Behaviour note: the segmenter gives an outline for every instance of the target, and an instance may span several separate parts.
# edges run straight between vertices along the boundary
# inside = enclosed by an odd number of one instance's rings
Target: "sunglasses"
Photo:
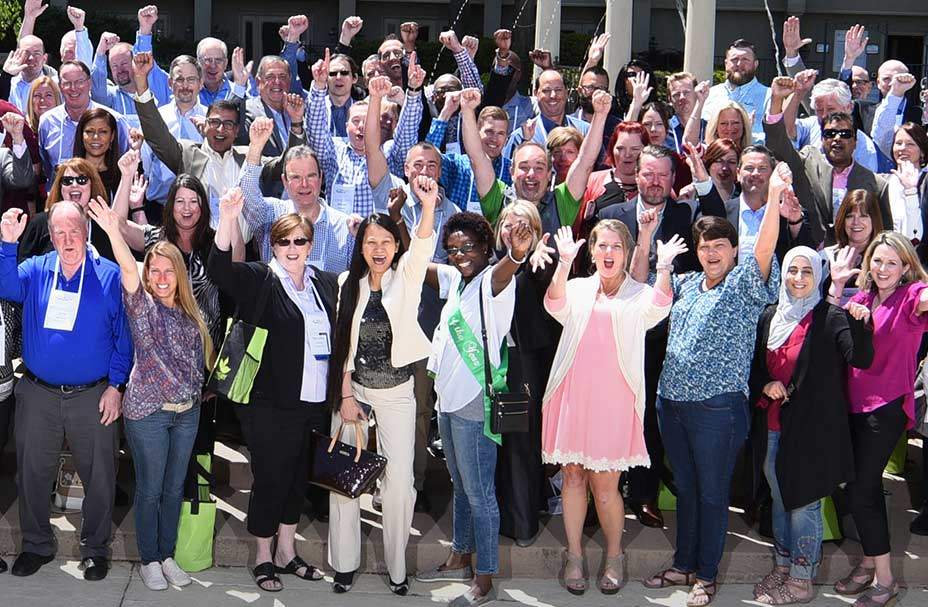
[[[298,237],[293,239],[286,238],[278,239],[276,242],[277,245],[283,247],[288,247],[291,243],[297,246],[303,246],[309,243],[309,239],[305,237]]]
[[[76,183],[81,186],[88,184],[90,180],[89,176],[81,175],[76,176],[63,176],[60,181],[62,186],[70,186]]]
[[[855,131],[851,129],[825,129],[821,132],[824,139],[832,139],[836,138],[845,139],[852,139],[856,137]]]
[[[328,72],[329,77],[335,77],[339,76],[346,77],[351,76],[350,70],[333,70]]]
[[[454,256],[458,254],[468,254],[473,251],[477,246],[473,243],[467,243],[458,248],[453,247],[445,249],[449,257]]]

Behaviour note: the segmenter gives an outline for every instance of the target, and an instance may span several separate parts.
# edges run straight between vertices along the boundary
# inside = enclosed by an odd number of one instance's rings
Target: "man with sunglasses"
[[[702,118],[708,121],[717,113],[720,106],[730,100],[739,103],[753,118],[752,137],[755,143],[764,143],[763,116],[770,99],[770,88],[760,83],[755,76],[759,63],[754,46],[751,42],[743,39],[737,39],[726,49],[725,60],[726,81],[712,86],[703,109]]]
[[[796,92],[799,87],[793,78],[779,77],[772,82],[770,107],[764,121],[767,145],[776,156],[786,161],[793,175],[793,188],[806,212],[812,231],[813,242],[829,246],[835,243],[834,224],[838,209],[848,190],[863,189],[871,191],[878,196],[883,225],[892,226],[892,215],[890,210],[888,182],[880,175],[874,173],[853,160],[858,135],[853,119],[848,113],[834,112],[822,121],[822,145],[808,145],[797,151],[788,137],[784,105],[791,105],[789,112],[794,116],[802,93]]]

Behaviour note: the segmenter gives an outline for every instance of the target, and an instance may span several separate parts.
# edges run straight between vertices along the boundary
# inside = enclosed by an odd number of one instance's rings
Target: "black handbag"
[[[356,445],[352,446],[339,440],[345,425],[341,423],[331,438],[314,430],[312,437],[313,460],[310,478],[311,483],[354,500],[369,490],[385,470],[387,459],[376,453],[361,448],[362,434],[360,424],[354,422]]]
[[[485,388],[490,399],[490,429],[493,434],[524,433],[529,431],[528,411],[530,394],[528,384],[523,384],[524,392],[497,392],[493,389],[489,359],[489,355],[482,292],[482,281],[480,287],[479,301],[482,341],[484,352]]]

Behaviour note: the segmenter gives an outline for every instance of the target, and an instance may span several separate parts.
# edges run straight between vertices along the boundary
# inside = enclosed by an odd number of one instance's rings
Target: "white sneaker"
[[[154,561],[145,565],[141,565],[140,570],[140,575],[146,587],[151,590],[157,591],[166,590],[168,587],[168,583],[162,571],[162,566],[160,562]]]
[[[161,564],[161,569],[165,578],[170,584],[181,587],[191,584],[192,580],[190,576],[181,568],[173,558],[169,557],[164,560]]]

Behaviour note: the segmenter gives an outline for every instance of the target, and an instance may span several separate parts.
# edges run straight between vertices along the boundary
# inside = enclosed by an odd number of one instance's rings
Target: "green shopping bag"
[[[903,432],[890,457],[884,470],[887,473],[895,475],[901,475],[904,471],[907,452],[907,434]]]
[[[831,496],[821,499],[821,514],[823,525],[823,541],[838,540],[844,539],[841,531],[840,524],[835,505]]]
[[[211,469],[211,454],[197,454],[191,462],[191,467],[195,468],[195,485],[192,496],[184,495],[178,528],[178,536],[175,551],[175,560],[182,569],[188,572],[197,572],[211,567],[213,563],[213,544],[216,514],[216,504],[210,497]]]

